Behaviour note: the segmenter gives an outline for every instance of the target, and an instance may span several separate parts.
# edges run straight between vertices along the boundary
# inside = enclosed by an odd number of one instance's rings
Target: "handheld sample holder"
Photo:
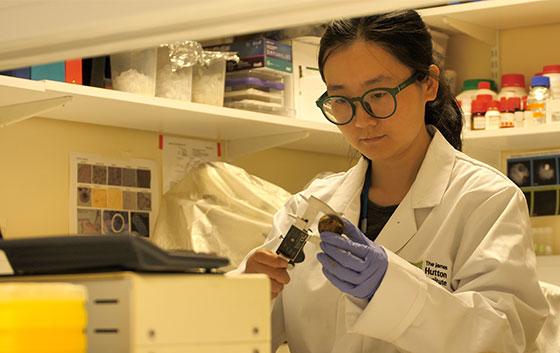
[[[329,205],[314,196],[310,196],[307,200],[308,205],[302,216],[290,215],[296,220],[285,235],[280,237],[283,239],[276,251],[277,254],[287,259],[290,264],[300,263],[304,261],[305,257],[303,249],[307,241],[317,241],[320,239],[316,236],[313,236],[309,227],[320,212],[327,214],[338,214]]]

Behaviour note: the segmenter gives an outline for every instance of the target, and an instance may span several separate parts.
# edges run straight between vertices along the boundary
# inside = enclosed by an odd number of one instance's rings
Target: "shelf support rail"
[[[8,126],[24,120],[47,112],[63,106],[71,100],[72,96],[65,96],[47,99],[2,106],[0,108],[0,128]]]
[[[301,131],[303,132],[297,132],[287,133],[265,136],[258,137],[244,138],[226,141],[225,145],[224,158],[225,160],[230,161],[238,157],[272,148],[307,138],[309,136],[309,132]]]

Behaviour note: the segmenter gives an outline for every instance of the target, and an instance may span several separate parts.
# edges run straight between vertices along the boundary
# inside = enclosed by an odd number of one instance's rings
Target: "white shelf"
[[[150,131],[187,136],[196,138],[230,142],[267,137],[274,138],[285,135],[290,139],[290,134],[305,132],[309,134],[307,138],[284,145],[286,148],[339,155],[347,155],[349,147],[336,127],[328,123],[301,120],[293,118],[234,109],[152,97],[148,97],[117,91],[51,81],[33,81],[4,76],[0,76],[0,111],[3,106],[52,98],[69,96],[73,98],[64,106],[40,115],[41,117]]]
[[[352,17],[404,8],[414,8],[442,4],[444,0],[347,0],[292,0],[274,1],[252,0],[194,0],[126,1],[122,0],[106,1],[75,0],[71,2],[56,0],[0,2],[0,70],[79,57],[86,57],[158,45],[170,41],[190,39],[199,40],[250,33],[299,25],[324,22],[335,17]]]
[[[457,29],[449,25],[448,19],[461,21],[479,27],[497,30],[560,23],[560,1],[556,0],[487,0],[455,5],[435,7],[419,11],[427,24],[451,32],[458,32]]]
[[[554,148],[560,148],[560,124],[554,124],[552,125],[543,125],[528,127],[493,130],[471,131],[463,131],[463,139],[465,142],[465,146],[497,152],[505,150],[532,150]]]
[[[73,98],[63,106],[39,115],[48,118],[165,133],[219,141],[236,141],[304,132],[308,133],[310,137],[282,146],[291,149],[340,155],[347,155],[349,147],[336,127],[326,122],[306,121],[289,117],[240,110],[138,95],[117,91],[51,81],[34,81],[4,76],[0,76],[0,108],[9,105],[68,96]],[[495,130],[473,131],[463,131],[464,150],[471,156],[494,165],[502,150],[531,150],[560,148],[560,124]]]
[[[529,127],[493,130],[473,131],[463,131],[463,151],[474,158],[489,164],[499,169],[502,163],[502,152],[509,151],[523,151],[555,149],[560,148],[560,125],[545,125]]]

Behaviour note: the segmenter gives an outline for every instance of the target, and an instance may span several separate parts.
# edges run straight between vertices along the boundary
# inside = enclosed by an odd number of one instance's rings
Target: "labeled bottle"
[[[548,114],[550,114],[550,123],[556,123],[560,122],[560,111],[558,110],[560,107],[560,65],[548,65],[543,67],[543,76],[549,77],[550,83],[550,98],[554,98],[554,102],[550,102],[549,106],[547,108],[552,111]]]
[[[485,114],[486,120],[486,129],[489,130],[496,130],[500,128],[501,119],[501,115],[498,106],[499,108],[499,102],[497,101],[492,100],[488,106]]]
[[[508,99],[508,109],[513,109],[514,121],[514,126],[517,127],[523,127],[525,126],[524,121],[524,115],[523,111],[521,107],[521,99],[518,97],[513,97]]]
[[[492,96],[493,101],[494,100],[498,99],[497,94],[497,93],[492,90],[491,89],[491,83],[487,81],[482,81],[478,83],[477,96],[482,95],[488,95]]]
[[[514,97],[507,99],[506,97],[502,97],[500,101],[500,128],[510,128],[514,127],[514,112],[513,101],[511,101]]]
[[[523,74],[503,74],[501,80],[501,89],[498,95],[498,99],[501,100],[501,98],[519,97],[520,98],[527,95],[525,88],[525,78]]]
[[[476,99],[471,102],[471,124],[472,130],[486,130],[486,119],[485,115],[486,111],[486,104],[483,100]]]
[[[531,121],[529,125],[538,125],[545,124],[546,120],[546,102],[549,97],[549,92],[550,82],[549,77],[543,76],[534,76],[531,81],[531,88],[527,97],[527,107],[526,111],[531,111],[530,118]],[[526,124],[528,116],[525,116]]]

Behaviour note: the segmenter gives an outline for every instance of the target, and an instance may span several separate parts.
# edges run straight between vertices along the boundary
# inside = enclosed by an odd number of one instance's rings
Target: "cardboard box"
[[[23,68],[11,70],[1,71],[0,74],[1,75],[16,77],[20,78],[29,79],[31,78],[31,67],[25,67]]]
[[[215,51],[236,52],[240,59],[238,63],[232,62],[228,62],[226,68],[228,72],[260,68],[266,68],[289,74],[293,72],[292,61],[292,50],[291,45],[286,44],[276,41],[261,37],[261,38],[237,41],[227,44],[209,47],[204,50]]]
[[[57,62],[55,63],[47,64],[43,65],[31,66],[31,80],[48,80],[65,82],[65,62]]]
[[[69,83],[80,84],[80,86],[83,82],[82,75],[82,59],[76,59],[72,60],[67,60],[65,63],[65,81]]]

